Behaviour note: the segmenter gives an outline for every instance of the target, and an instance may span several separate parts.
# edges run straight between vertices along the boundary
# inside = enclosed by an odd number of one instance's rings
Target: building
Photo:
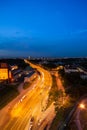
[[[10,82],[12,79],[12,77],[9,65],[6,63],[0,63],[0,82]]]
[[[79,71],[76,67],[70,66],[65,66],[64,69],[65,73],[78,73]]]
[[[86,80],[87,78],[87,74],[84,74],[84,73],[80,75],[81,79],[82,79]]]
[[[22,69],[18,68],[20,69],[15,69],[11,71],[13,79],[13,81],[18,81],[19,77],[20,79],[21,77],[24,73]]]
[[[11,66],[11,71],[19,68],[18,67],[17,65],[11,65],[10,68]]]
[[[35,71],[33,71],[31,72],[25,76],[24,81],[24,83],[29,82],[36,78],[37,74]]]

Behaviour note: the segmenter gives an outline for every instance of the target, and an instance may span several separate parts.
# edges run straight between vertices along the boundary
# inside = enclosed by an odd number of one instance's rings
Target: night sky
[[[14,56],[32,56],[59,57],[87,57],[87,0],[0,0],[0,57],[5,56],[3,57]]]

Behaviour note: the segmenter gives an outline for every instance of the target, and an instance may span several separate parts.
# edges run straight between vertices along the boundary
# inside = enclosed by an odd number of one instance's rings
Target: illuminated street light
[[[85,106],[82,102],[79,106],[79,108],[84,109],[85,109]]]

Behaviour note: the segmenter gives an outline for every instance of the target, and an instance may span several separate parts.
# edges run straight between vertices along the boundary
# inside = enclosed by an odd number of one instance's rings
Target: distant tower
[[[30,60],[31,58],[29,55],[28,59]]]

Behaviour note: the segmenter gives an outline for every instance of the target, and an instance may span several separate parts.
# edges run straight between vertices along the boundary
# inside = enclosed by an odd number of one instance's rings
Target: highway
[[[50,73],[42,68],[36,65],[34,65],[30,63],[27,61],[24,62],[28,62],[32,67],[37,69],[40,73],[42,75],[38,76],[37,80],[33,83],[31,88],[29,88],[21,93],[15,100],[10,103],[0,111],[0,117],[1,115],[0,122],[0,130],[31,130],[38,130],[38,129],[40,126],[42,115],[44,113],[43,109],[45,109],[47,104],[48,96],[50,89],[52,85],[52,79]]]

